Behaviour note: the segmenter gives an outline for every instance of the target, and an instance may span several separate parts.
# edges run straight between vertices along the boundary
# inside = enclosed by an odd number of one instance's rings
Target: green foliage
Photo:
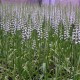
[[[0,28],[0,78],[3,80],[8,80],[10,78],[14,80],[79,80],[80,78],[80,46],[79,42],[78,44],[73,43],[73,41],[69,39],[65,40],[64,39],[64,26],[62,22],[61,21],[58,27],[58,35],[56,34],[54,34],[54,30],[50,24],[49,20],[48,22],[44,19],[42,27],[43,35],[43,37],[39,39],[37,30],[33,30],[31,34],[31,38],[24,41],[22,38],[22,30],[16,30],[15,34],[10,33],[12,32],[6,32],[8,33],[4,34],[4,30]],[[47,40],[44,38],[45,28],[48,32],[48,36]],[[70,29],[70,37],[72,37],[72,33],[73,29],[71,27]],[[60,35],[63,35],[62,39],[60,39]],[[34,43],[32,42],[35,42],[35,45],[33,46]],[[30,19],[30,16],[29,17]],[[30,20],[29,21],[30,23]]]

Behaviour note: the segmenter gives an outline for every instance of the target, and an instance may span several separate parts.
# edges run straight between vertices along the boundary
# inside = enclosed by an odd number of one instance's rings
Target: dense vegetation
[[[19,28],[15,27],[14,22],[15,16],[14,16],[11,18],[9,14],[4,16],[10,17],[10,25],[7,25],[7,28],[9,27],[9,29],[7,29],[3,26],[5,25],[1,23],[3,22],[3,23],[7,24],[6,23],[5,21],[9,21],[4,17],[4,21],[2,21],[3,19],[3,18],[1,19],[0,30],[0,79],[3,80],[80,80],[80,49],[79,34],[79,26],[74,23],[67,24],[66,28],[64,24],[64,23],[60,18],[59,25],[58,23],[55,29],[55,25],[51,23],[52,18],[51,20],[50,15],[47,21],[45,14],[42,21],[41,19],[41,23],[37,23],[33,24],[33,22],[30,13],[28,16],[28,23],[25,24],[25,26]],[[38,21],[40,18],[40,16],[38,16]],[[66,30],[68,30],[68,34],[67,34]],[[35,27],[35,25],[36,24],[37,27]],[[74,34],[75,32],[75,36]]]

